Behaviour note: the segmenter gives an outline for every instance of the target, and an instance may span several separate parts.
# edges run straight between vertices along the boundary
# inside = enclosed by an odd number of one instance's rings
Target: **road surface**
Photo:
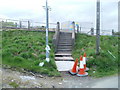
[[[87,76],[89,77],[83,77],[71,76],[69,73],[65,72],[61,72],[62,76],[63,77],[54,77],[42,76],[44,77],[40,76],[42,75],[34,76],[28,73],[22,73],[14,70],[8,69],[0,69],[0,73],[2,72],[2,74],[1,73],[0,75],[2,75],[2,86],[4,88],[10,88],[14,87],[9,84],[12,82],[14,82],[20,86],[17,87],[22,88],[118,88],[118,76],[116,75],[108,77],[98,78],[94,78]]]

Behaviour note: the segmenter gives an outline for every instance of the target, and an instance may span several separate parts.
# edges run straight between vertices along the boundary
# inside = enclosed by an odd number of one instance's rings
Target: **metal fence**
[[[24,30],[40,30],[45,31],[46,27],[46,23],[42,22],[37,22],[30,20],[24,20],[26,19],[22,20],[8,19],[6,19],[0,18],[0,31],[3,30],[9,30],[13,29]],[[90,22],[75,22],[75,32],[78,33],[82,33],[90,35],[96,35],[96,29],[93,28],[93,24]],[[60,30],[64,31],[68,30],[71,31],[72,29],[72,21],[66,21],[68,22],[64,22],[60,23]],[[112,35],[114,34],[114,30],[110,29],[108,30],[100,30],[100,35]],[[49,31],[56,31],[56,29],[57,23],[49,23]]]
[[[21,20],[7,19],[2,19],[1,17],[0,21],[0,25],[2,30],[18,29],[25,30],[45,30],[46,28],[46,23],[42,22],[37,22],[30,20]],[[56,27],[57,23],[49,23],[49,28],[50,26],[49,31],[55,31],[56,29]]]
[[[92,28],[90,28],[80,27],[81,31],[81,33],[87,34],[90,35],[96,35],[96,29]],[[111,29],[112,30],[100,30],[100,35],[113,35],[114,33],[115,32]]]
[[[91,35],[96,35],[96,29],[93,28],[93,23],[89,22],[75,22],[76,29],[75,27],[76,34],[77,33],[81,33]],[[72,30],[72,21],[68,21],[66,22],[62,22],[61,25],[61,30],[65,31],[66,30]],[[100,33],[100,35],[113,35],[115,33],[113,29],[103,30],[101,28]]]

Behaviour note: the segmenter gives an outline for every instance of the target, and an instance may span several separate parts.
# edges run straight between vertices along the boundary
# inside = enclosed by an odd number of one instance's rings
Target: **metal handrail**
[[[57,23],[57,28],[53,37],[53,43],[55,47],[55,52],[57,52],[57,49],[59,40],[60,30],[60,25],[58,21]]]

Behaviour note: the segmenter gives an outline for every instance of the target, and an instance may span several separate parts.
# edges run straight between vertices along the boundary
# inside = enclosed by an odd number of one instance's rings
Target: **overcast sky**
[[[95,26],[96,20],[96,0],[48,0],[49,4],[49,5],[51,8],[50,14],[49,16],[50,22],[55,22],[59,21],[60,22],[71,21],[84,22],[93,23],[93,27],[96,28],[96,24]],[[40,22],[45,22],[45,9],[42,7],[45,6],[45,0],[0,0],[0,18],[4,18],[23,19],[29,19],[34,20]],[[117,32],[118,28],[118,1],[120,0],[101,0],[101,29],[115,29]]]

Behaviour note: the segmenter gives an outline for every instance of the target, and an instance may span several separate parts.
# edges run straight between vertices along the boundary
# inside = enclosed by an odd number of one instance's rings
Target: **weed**
[[[10,83],[9,84],[9,85],[15,88],[19,87],[19,86],[16,82],[12,82]]]

